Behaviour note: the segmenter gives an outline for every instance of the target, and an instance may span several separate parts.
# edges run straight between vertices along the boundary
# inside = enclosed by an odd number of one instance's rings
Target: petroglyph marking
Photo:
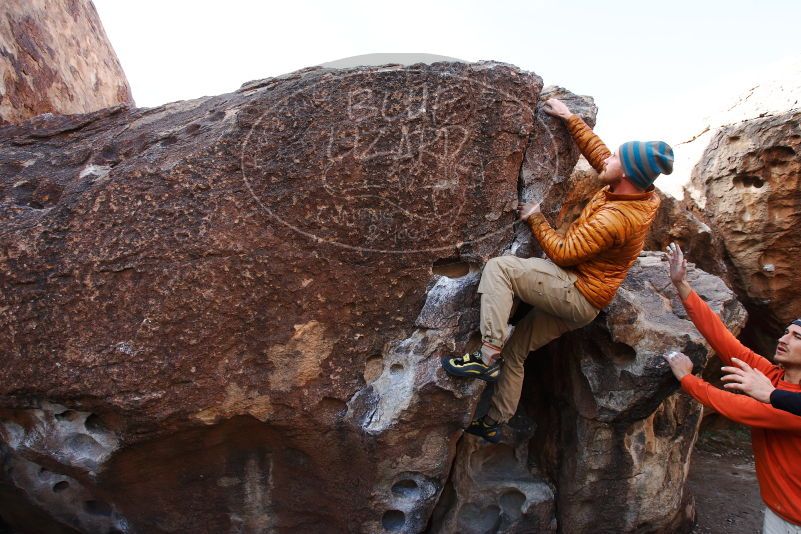
[[[534,112],[528,104],[480,81],[447,73],[396,67],[351,73],[358,81],[325,76],[277,102],[256,120],[242,146],[242,172],[246,187],[259,204],[274,220],[311,239],[362,251],[400,253],[452,249],[455,242],[466,242],[461,225],[463,209],[483,192],[490,162],[485,141],[481,137],[489,121],[503,132],[525,138],[534,123]]]

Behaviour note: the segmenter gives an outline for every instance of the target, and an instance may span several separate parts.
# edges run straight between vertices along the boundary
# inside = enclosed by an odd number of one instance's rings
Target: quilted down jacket
[[[613,194],[607,186],[595,194],[576,220],[572,223],[563,236],[556,232],[541,213],[533,214],[528,221],[531,229],[548,257],[559,266],[572,269],[578,278],[574,286],[598,310],[608,305],[644,246],[645,239],[661,202],[653,190],[653,186],[641,194]],[[582,153],[599,174],[603,169],[603,161],[612,154],[580,117],[573,115],[567,122],[567,127]]]

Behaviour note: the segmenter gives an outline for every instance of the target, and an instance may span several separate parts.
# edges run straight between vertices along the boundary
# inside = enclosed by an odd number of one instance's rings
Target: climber
[[[565,333],[588,325],[610,301],[643,248],[645,239],[660,202],[651,185],[660,173],[671,174],[674,152],[665,142],[625,142],[613,155],[578,115],[572,114],[566,105],[558,99],[548,99],[543,106],[544,112],[563,120],[581,152],[598,173],[600,182],[605,185],[591,200],[563,236],[554,231],[534,201],[519,205],[519,220],[527,222],[549,259],[503,256],[490,259],[484,268],[478,290],[481,295],[480,326],[482,345],[473,353],[443,359],[443,367],[451,375],[497,382],[487,415],[474,420],[466,430],[493,443],[500,441],[500,426],[514,415],[521,395],[524,363],[529,353]],[[506,341],[507,327],[514,296],[533,306]]]
[[[727,382],[723,387],[742,392],[761,402],[770,404],[774,407],[801,416],[801,393],[793,392],[776,388],[770,378],[757,369],[753,368],[746,363],[736,358],[731,358],[736,367],[726,366],[722,367],[723,372],[730,373],[722,377],[722,381]],[[785,330],[784,334],[779,340],[776,352],[777,356],[781,350],[783,355],[789,351],[799,350],[795,347],[801,347],[801,319],[796,319]]]
[[[674,375],[679,381],[683,390],[707,407],[734,421],[751,427],[752,446],[761,496],[766,505],[764,524],[764,533],[787,532],[801,533],[801,418],[749,397],[718,389],[692,373],[694,363],[686,356],[678,351],[664,356]],[[670,277],[691,320],[721,360],[727,365],[734,363],[735,358],[767,376],[774,386],[797,393],[801,391],[801,327],[794,324],[787,328],[789,333],[780,339],[775,358],[779,365],[775,365],[742,345],[704,301],[693,290],[686,279],[686,261],[679,246],[672,243],[668,248]]]

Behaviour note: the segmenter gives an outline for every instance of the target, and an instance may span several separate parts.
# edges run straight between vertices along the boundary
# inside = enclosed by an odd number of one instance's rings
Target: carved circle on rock
[[[405,514],[398,510],[388,510],[383,514],[381,522],[384,529],[390,532],[401,532],[405,524]]]
[[[316,243],[325,243],[362,252],[411,254],[420,252],[453,251],[454,246],[483,241],[507,230],[513,223],[479,235],[465,235],[460,216],[470,198],[481,192],[476,185],[484,182],[485,163],[473,144],[473,133],[481,128],[479,113],[467,112],[473,122],[466,125],[450,120],[483,98],[501,108],[502,116],[516,121],[524,132],[526,116],[549,134],[556,170],[559,158],[552,132],[530,106],[517,97],[481,81],[452,72],[397,66],[389,66],[329,76],[324,74],[315,81],[290,92],[256,117],[243,141],[240,153],[240,168],[246,189],[260,208],[279,223]]]

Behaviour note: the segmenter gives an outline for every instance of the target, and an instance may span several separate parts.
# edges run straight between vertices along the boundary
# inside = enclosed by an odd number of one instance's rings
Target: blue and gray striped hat
[[[674,157],[672,148],[666,143],[662,141],[650,141],[646,142],[636,141],[631,141],[621,145],[619,149],[619,156],[626,176],[637,186],[644,190],[650,187],[659,174],[672,174]]]

